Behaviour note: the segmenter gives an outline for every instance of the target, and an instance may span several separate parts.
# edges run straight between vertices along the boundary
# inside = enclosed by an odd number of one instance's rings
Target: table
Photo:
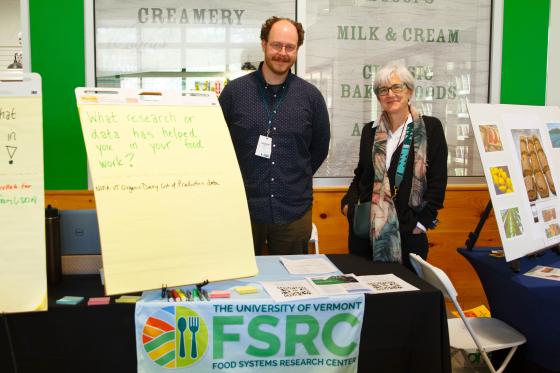
[[[65,276],[62,283],[49,291],[49,312],[6,315],[12,337],[18,371],[22,373],[49,370],[89,372],[111,371],[120,372],[134,372],[136,368],[136,356],[134,332],[134,304],[113,304],[93,307],[56,305],[53,301],[65,295],[102,296],[103,291],[99,282],[99,276]],[[362,258],[349,255],[328,255],[332,262],[344,273],[354,273],[358,275],[393,273],[420,289],[414,292],[366,295],[366,306],[362,330],[358,365],[360,372],[430,372],[451,372],[448,334],[444,300],[440,291],[432,287],[398,264],[373,263]],[[13,372],[6,332],[2,324],[0,328],[0,372]]]
[[[501,319],[525,335],[527,341],[516,354],[522,355],[526,360],[550,371],[560,372],[560,282],[530,277],[521,275],[537,265],[554,266],[560,266],[560,256],[549,250],[545,251],[543,256],[530,259],[526,257],[520,260],[520,272],[516,273],[511,270],[504,258],[497,258],[488,255],[491,250],[497,248],[475,248],[474,250],[458,249],[460,253],[467,258],[476,271],[485,291],[493,317]]]

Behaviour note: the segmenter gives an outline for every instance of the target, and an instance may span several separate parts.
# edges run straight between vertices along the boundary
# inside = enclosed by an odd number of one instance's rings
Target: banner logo
[[[161,309],[153,313],[146,321],[143,328],[142,337],[142,343],[147,355],[153,362],[162,367],[167,368],[180,368],[192,365],[199,361],[204,355],[208,346],[208,329],[204,319],[195,312],[187,307],[178,306],[176,307],[170,306]]]

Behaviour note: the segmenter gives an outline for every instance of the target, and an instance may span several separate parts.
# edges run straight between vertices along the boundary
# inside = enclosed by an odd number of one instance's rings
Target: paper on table
[[[354,274],[345,274],[343,275],[322,276],[310,277],[306,278],[320,293],[327,296],[336,295],[343,295],[359,293],[371,293],[371,289],[369,286],[365,285],[358,281]]]
[[[47,309],[47,289],[46,266],[44,196],[43,166],[42,117],[41,97],[23,97],[3,96],[11,89],[20,84],[26,85],[26,80],[22,82],[0,83],[0,235],[2,243],[0,245],[0,313],[39,311]],[[33,90],[40,95],[40,77],[33,73],[37,87],[29,89],[27,96]]]
[[[547,266],[542,266],[538,265],[527,272],[524,275],[532,277],[535,277],[549,280],[560,281],[560,268],[551,267]]]
[[[385,274],[383,275],[377,275],[357,276],[358,280],[365,285],[369,286],[374,294],[385,293],[408,291],[420,290],[393,274]]]
[[[285,257],[281,257],[280,259],[282,263],[290,274],[299,275],[314,274],[329,273],[338,271],[338,269],[327,259],[323,256],[317,258],[301,259],[289,259]]]
[[[279,302],[302,300],[323,297],[307,280],[303,279],[304,280],[281,281],[265,282],[261,282],[261,284],[274,301]]]

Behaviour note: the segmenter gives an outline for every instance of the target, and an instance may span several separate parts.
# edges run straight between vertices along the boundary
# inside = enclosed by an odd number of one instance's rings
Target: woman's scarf
[[[398,220],[386,167],[386,146],[390,123],[387,113],[382,112],[378,120],[373,147],[373,158],[374,178],[370,219],[370,235],[373,247],[373,260],[384,262],[401,262],[401,243]],[[413,120],[413,140],[414,158],[412,186],[409,198],[409,206],[416,211],[420,211],[424,206],[423,196],[427,186],[426,175],[427,162],[426,158],[427,138],[424,121],[415,108],[409,107]],[[407,131],[405,126],[402,131]]]

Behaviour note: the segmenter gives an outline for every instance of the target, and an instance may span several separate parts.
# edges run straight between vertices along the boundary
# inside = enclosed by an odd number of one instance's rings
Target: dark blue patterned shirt
[[[235,149],[245,186],[252,222],[263,224],[286,224],[302,217],[312,204],[312,177],[327,156],[330,139],[330,131],[329,116],[325,102],[319,90],[311,84],[294,75],[290,72],[284,84],[276,86],[266,84],[261,72],[262,62],[259,70],[232,81],[224,88],[219,99]],[[265,136],[270,129],[269,136],[272,140],[271,157],[268,159],[255,155],[259,136]]]

